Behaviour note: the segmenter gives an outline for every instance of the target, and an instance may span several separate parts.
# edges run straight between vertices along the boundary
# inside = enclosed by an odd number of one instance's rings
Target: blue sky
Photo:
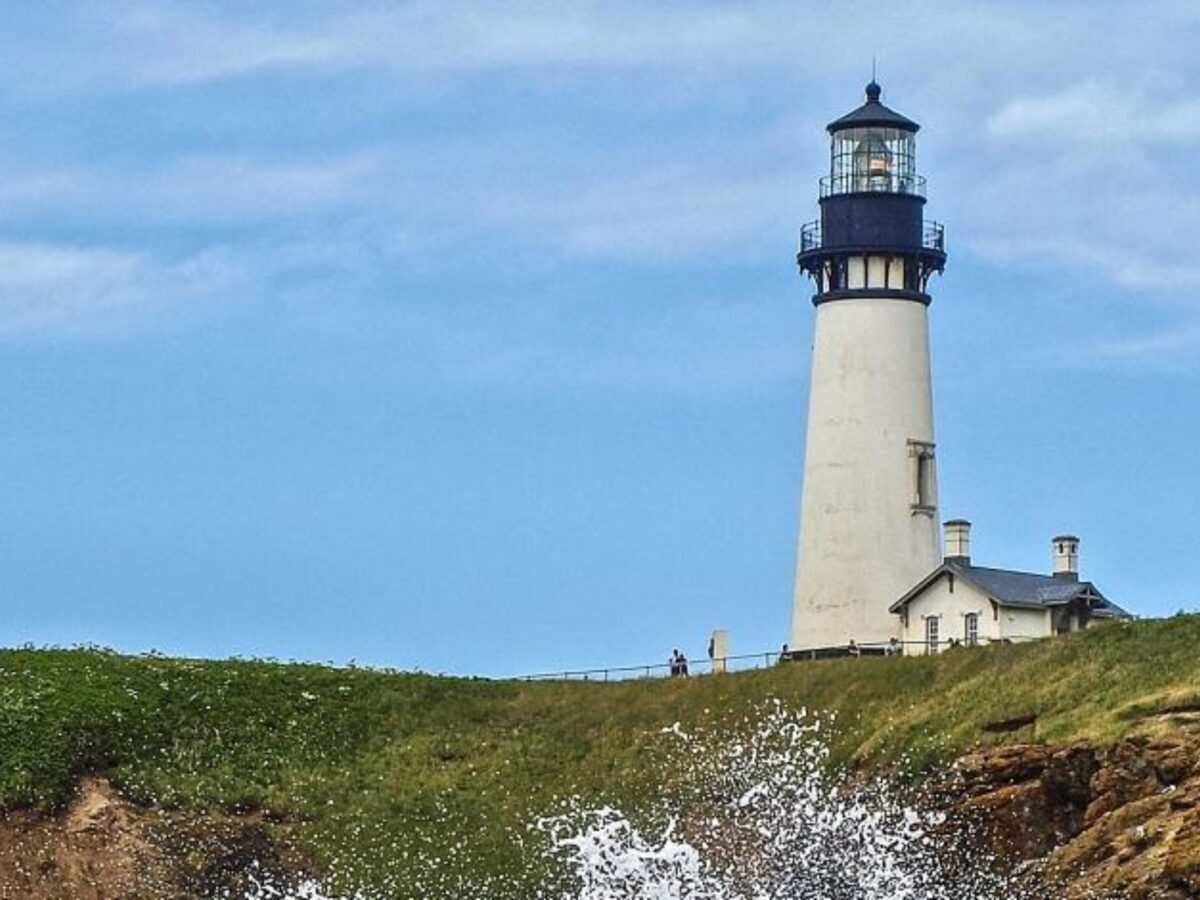
[[[0,49],[0,571],[4,643],[100,644],[196,655],[261,655],[498,674],[658,660],[675,645],[700,653],[713,626],[731,629],[735,653],[777,648],[788,626],[813,308],[792,261],[798,224],[815,217],[816,181],[828,165],[824,123],[857,105],[875,54],[886,102],[922,123],[917,164],[929,180],[929,215],[946,222],[951,262],[931,308],[943,515],[974,520],[974,556],[980,563],[1046,570],[1051,535],[1067,529],[1082,535],[1082,571],[1114,599],[1147,616],[1200,604],[1197,444],[1200,440],[1200,166],[1200,102],[1195,93],[1200,7],[1193,2],[816,4],[340,2],[8,2]]]

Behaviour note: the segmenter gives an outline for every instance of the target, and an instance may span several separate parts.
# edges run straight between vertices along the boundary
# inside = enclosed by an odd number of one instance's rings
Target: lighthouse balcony
[[[798,257],[803,257],[808,254],[835,250],[849,253],[878,248],[862,247],[825,247],[823,243],[822,223],[819,219],[802,225],[798,245]],[[922,223],[922,238],[921,249],[945,254],[944,226],[939,222],[927,220]],[[891,248],[901,253],[903,248]]]
[[[942,272],[946,260],[944,230],[940,222],[922,221],[918,240],[845,243],[841,240],[825,245],[822,226],[818,221],[806,224],[801,229],[797,257],[801,271],[813,278],[818,291],[812,300],[818,304],[833,300],[882,296],[930,303],[927,286],[931,274]]]

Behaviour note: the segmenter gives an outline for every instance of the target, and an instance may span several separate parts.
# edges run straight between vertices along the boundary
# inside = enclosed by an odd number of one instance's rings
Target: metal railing
[[[980,638],[974,645],[961,639],[950,638],[933,642],[921,641],[874,642],[790,651],[774,651],[737,655],[714,659],[703,657],[687,660],[685,672],[677,672],[677,665],[670,662],[625,666],[545,672],[516,676],[516,681],[594,681],[607,682],[704,675],[769,668],[782,663],[798,663],[841,658],[916,656],[932,655],[952,649],[1000,643],[1006,644],[1030,642],[1041,639],[1033,636],[1011,636],[1000,640]]]
[[[842,174],[824,176],[820,180],[820,197],[857,193],[887,193],[926,196],[926,179],[921,175],[897,174],[840,173]]]
[[[821,221],[815,220],[801,226],[798,244],[798,253],[804,253],[822,248],[823,235]],[[924,220],[922,230],[922,248],[926,249],[944,252],[945,245],[944,226],[939,222],[932,220]]]
[[[821,222],[817,220],[805,224],[801,226],[798,250],[801,253],[819,249],[822,245],[822,233]]]
[[[641,665],[547,672],[519,676],[518,680],[530,681],[547,680],[580,680],[613,681],[666,677],[677,674],[674,670],[677,664],[667,662]],[[686,675],[711,674],[715,672],[743,671],[768,667],[779,663],[781,655],[779,651],[730,656],[718,659],[699,658],[694,660],[688,659],[686,663]]]
[[[923,244],[924,248],[944,252],[945,246],[944,231],[944,227],[941,223],[931,220],[926,220],[923,224]]]

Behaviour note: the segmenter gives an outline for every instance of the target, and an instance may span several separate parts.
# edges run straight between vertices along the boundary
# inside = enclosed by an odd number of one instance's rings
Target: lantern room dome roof
[[[918,124],[884,105],[880,101],[882,89],[873,79],[865,88],[866,102],[861,106],[829,124],[826,129],[831,133],[850,128],[869,127],[879,127],[894,128],[914,133],[920,129]]]

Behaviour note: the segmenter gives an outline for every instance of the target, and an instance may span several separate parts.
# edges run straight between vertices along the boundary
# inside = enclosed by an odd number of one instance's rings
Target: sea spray
[[[723,900],[727,895],[721,882],[714,876],[697,847],[675,835],[674,820],[656,837],[647,837],[620,812],[610,807],[591,810],[579,810],[539,822],[537,827],[550,836],[554,850],[572,865],[575,883],[558,897],[562,900],[594,900],[617,898],[624,900],[666,900],[673,898],[692,900]],[[542,894],[548,900],[554,895]]]
[[[677,724],[665,729],[663,737],[675,743],[681,780],[672,793],[639,812],[637,822],[658,821],[658,826],[637,825],[616,809],[578,806],[538,822],[536,828],[549,838],[553,853],[571,870],[574,883],[555,900],[795,900],[818,897],[827,900],[1013,900],[1026,895],[992,869],[991,860],[963,832],[949,833],[943,816],[907,799],[885,778],[857,781],[832,766],[821,718],[772,702],[745,720],[742,728],[715,728],[688,733]]]

